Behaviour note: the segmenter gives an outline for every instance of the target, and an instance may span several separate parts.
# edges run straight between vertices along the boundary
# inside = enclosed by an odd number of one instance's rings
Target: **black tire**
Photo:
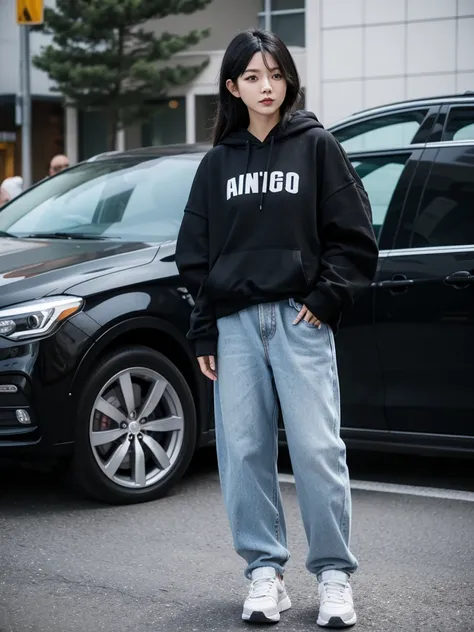
[[[86,494],[110,504],[131,504],[155,500],[166,494],[184,474],[190,463],[196,446],[197,430],[196,411],[191,391],[184,377],[172,362],[162,354],[148,347],[135,346],[119,349],[104,357],[85,384],[80,393],[78,411],[75,427],[75,442],[72,469],[73,479]],[[162,375],[174,389],[178,396],[182,407],[184,420],[184,430],[183,441],[178,457],[166,475],[156,483],[142,489],[127,489],[111,480],[100,468],[94,456],[89,434],[90,418],[96,398],[109,379],[121,371],[132,367],[151,369]]]

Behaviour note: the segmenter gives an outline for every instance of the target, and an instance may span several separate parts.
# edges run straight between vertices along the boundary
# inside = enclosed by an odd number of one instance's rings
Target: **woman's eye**
[[[252,81],[258,78],[255,76],[250,76],[246,79],[250,81],[251,79]]]
[[[282,79],[282,75],[279,73],[277,73],[273,75],[273,78],[276,79]]]

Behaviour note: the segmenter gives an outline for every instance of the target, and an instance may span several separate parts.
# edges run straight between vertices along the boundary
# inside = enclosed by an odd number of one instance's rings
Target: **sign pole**
[[[30,80],[30,50],[29,41],[30,31],[29,26],[23,25],[20,28],[20,67],[21,87],[22,139],[22,166],[23,188],[25,189],[32,185],[31,149],[31,103]]]

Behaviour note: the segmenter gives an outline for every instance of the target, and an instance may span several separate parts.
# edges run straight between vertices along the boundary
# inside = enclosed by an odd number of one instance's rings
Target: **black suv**
[[[185,471],[196,448],[214,440],[211,384],[202,377],[185,336],[193,302],[178,275],[174,259],[175,241],[194,173],[208,146],[151,148],[100,156],[39,183],[0,211],[0,457],[72,457],[74,476],[86,491],[110,503],[135,502],[159,498]],[[474,455],[474,123],[474,94],[396,104],[357,114],[331,129],[346,149],[371,199],[381,252],[376,282],[343,319],[337,338],[343,409],[343,436],[349,447]]]

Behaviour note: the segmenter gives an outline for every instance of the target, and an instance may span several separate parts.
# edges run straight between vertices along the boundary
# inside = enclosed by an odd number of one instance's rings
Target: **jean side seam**
[[[336,372],[337,369],[336,364],[335,350],[334,349],[331,338],[331,333],[329,327],[325,327],[326,334],[331,355],[331,374],[332,388],[333,402],[335,406],[338,400],[337,395]],[[333,418],[332,430],[333,434],[336,435],[337,423],[337,417],[335,414]]]
[[[279,510],[277,502],[278,498],[278,476],[276,476],[273,482],[273,503],[276,510],[276,517],[274,530],[276,539],[281,545],[280,538],[280,519]],[[278,407],[276,399],[272,413],[272,420],[273,432],[275,429]],[[274,456],[277,458],[278,435],[275,442]]]
[[[340,407],[337,381],[336,377],[337,371],[337,364],[336,353],[330,329],[327,327],[327,334],[331,351],[331,359],[332,387],[333,391],[334,405],[337,405],[337,415],[340,416]],[[339,523],[339,529],[345,538],[346,529],[343,526],[343,521],[346,513],[347,501],[347,493],[346,484],[343,475],[343,470],[340,457],[340,449],[337,452],[337,470],[339,479],[342,485],[343,492],[342,507]],[[333,427],[333,432],[336,436],[337,424],[337,417],[335,417]]]

